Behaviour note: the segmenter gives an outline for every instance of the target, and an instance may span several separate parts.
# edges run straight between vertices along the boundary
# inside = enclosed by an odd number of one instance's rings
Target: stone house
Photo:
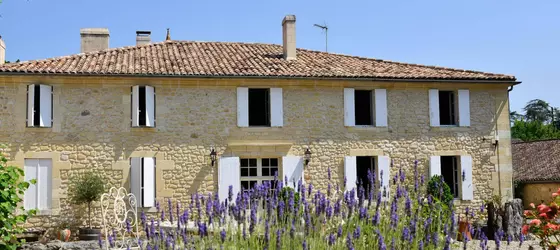
[[[249,43],[180,41],[170,40],[152,43],[149,32],[137,32],[137,46],[110,49],[108,29],[81,29],[81,53],[62,57],[0,65],[0,143],[5,144],[10,163],[25,168],[26,179],[36,178],[37,182],[24,196],[25,208],[38,208],[40,213],[29,221],[32,226],[43,226],[66,207],[69,177],[90,170],[102,174],[109,185],[127,187],[139,197],[141,207],[152,212],[155,201],[170,198],[186,203],[194,192],[217,192],[223,200],[231,184],[238,191],[274,178],[275,172],[292,186],[300,180],[326,190],[329,168],[333,178],[348,189],[366,181],[368,170],[383,174],[382,188],[388,192],[389,177],[401,168],[412,178],[414,162],[418,159],[421,175],[442,174],[451,187],[459,207],[478,206],[495,194],[512,199],[512,174],[508,92],[518,81],[513,76],[414,64],[401,63],[296,48],[295,16],[286,16],[282,21],[282,45]],[[216,161],[211,160],[211,151],[217,153]]]
[[[548,203],[552,201],[552,193],[556,192],[560,187],[560,140],[555,139],[544,140],[524,142],[522,141],[512,143],[512,155],[514,174],[515,192],[516,198],[522,198],[524,207],[529,209],[529,204],[533,203],[537,205],[543,202]]]

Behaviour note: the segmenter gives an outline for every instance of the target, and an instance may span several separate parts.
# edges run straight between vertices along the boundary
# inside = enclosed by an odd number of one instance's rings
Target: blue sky
[[[318,0],[313,1],[295,0],[272,1],[268,0],[248,1],[128,0],[3,0],[0,6],[0,32],[7,45],[7,60],[29,60],[61,56],[78,53],[80,45],[79,29],[85,27],[107,27],[111,32],[110,47],[135,45],[135,30],[152,30],[152,41],[164,41],[166,28],[170,28],[173,40],[226,41],[281,43],[281,20],[285,14],[297,15],[297,47],[324,51],[324,34],[312,25],[326,23],[329,27],[329,51],[339,53],[404,62],[477,70],[514,75],[524,83],[515,87],[510,96],[512,110],[521,110],[527,101],[537,98],[543,99],[555,106],[559,106],[557,77],[560,66],[560,0],[527,1],[523,0],[435,0],[334,1]]]

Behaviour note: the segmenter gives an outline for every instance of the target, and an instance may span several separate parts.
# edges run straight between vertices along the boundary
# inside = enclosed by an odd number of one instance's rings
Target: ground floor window
[[[273,182],[276,175],[278,171],[279,162],[278,158],[241,158],[240,161],[240,174],[241,186],[242,190],[247,190],[253,188],[257,184],[261,185],[264,181],[268,181]]]
[[[376,157],[372,156],[357,156],[356,159],[357,187],[363,187],[365,192],[365,197],[369,197],[369,193],[373,190],[371,184],[370,178],[373,176],[368,176],[374,174],[376,170]]]
[[[460,194],[460,176],[461,176],[458,162],[459,162],[458,156],[441,156],[441,173],[445,182],[451,190],[451,192],[455,198],[458,198]]]

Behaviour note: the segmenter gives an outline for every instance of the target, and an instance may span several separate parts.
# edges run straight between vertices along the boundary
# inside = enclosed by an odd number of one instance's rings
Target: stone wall
[[[304,148],[309,146],[314,155],[305,171],[305,180],[319,188],[326,189],[327,178],[326,169],[331,167],[334,179],[343,182],[343,157],[349,155],[389,155],[393,161],[395,169],[402,167],[411,179],[414,160],[419,160],[421,174],[428,175],[428,160],[430,155],[471,155],[473,159],[474,201],[456,201],[459,207],[478,206],[494,194],[511,197],[511,163],[507,85],[497,84],[423,83],[352,81],[276,80],[236,80],[84,77],[5,77],[0,79],[0,143],[6,144],[11,163],[22,166],[25,158],[38,157],[53,158],[53,209],[42,214],[56,215],[68,205],[67,198],[68,177],[90,169],[102,174],[111,185],[128,185],[129,157],[155,156],[157,160],[157,198],[162,199],[169,197],[186,203],[193,192],[208,192],[217,190],[217,167],[210,166],[208,155],[212,146],[216,147],[219,155],[278,157],[286,155],[303,155]],[[237,128],[236,90],[238,86],[283,88],[284,124],[283,128]],[[344,128],[343,87],[362,89],[387,88],[388,128]],[[470,88],[471,127],[447,127],[433,128],[429,126],[428,88],[452,89]],[[53,128],[25,128],[26,85],[33,83],[51,84],[54,88]],[[148,84],[156,88],[156,128],[131,128],[131,85]],[[36,216],[30,220],[30,226],[45,226],[53,216]],[[497,132],[500,139],[498,149],[491,143]]]

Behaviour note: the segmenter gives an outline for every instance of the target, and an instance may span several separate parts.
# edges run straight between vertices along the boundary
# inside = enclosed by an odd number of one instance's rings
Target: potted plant
[[[91,222],[91,211],[92,203],[99,200],[101,196],[104,192],[104,185],[103,180],[100,176],[95,174],[92,172],[88,172],[84,174],[76,177],[71,180],[69,193],[69,197],[71,202],[77,205],[87,205],[87,228],[79,228],[79,234],[78,236],[80,240],[97,240],[101,232],[101,228],[93,228]]]

